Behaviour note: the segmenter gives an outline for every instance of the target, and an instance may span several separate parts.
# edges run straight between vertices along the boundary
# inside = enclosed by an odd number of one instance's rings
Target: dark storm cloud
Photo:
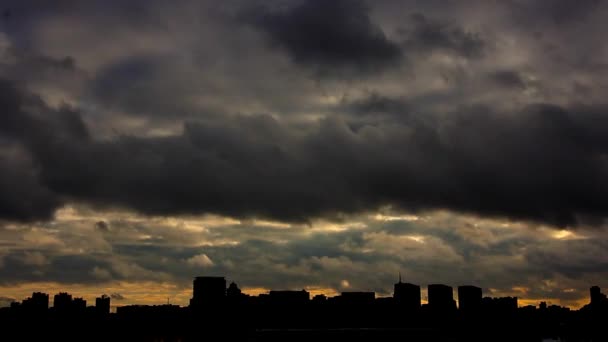
[[[37,172],[30,163],[22,162],[12,159],[10,161],[0,155],[0,218],[11,220],[27,221],[37,219],[47,220],[52,218],[54,211],[62,202],[47,188],[39,181]]]
[[[122,137],[104,141],[92,140],[77,111],[68,109],[50,110],[39,99],[21,93],[14,87],[4,85],[4,102],[9,110],[3,118],[2,134],[21,142],[29,151],[37,172],[27,180],[25,190],[18,186],[11,187],[10,172],[3,173],[4,195],[8,204],[5,218],[34,219],[47,216],[64,199],[82,200],[93,204],[126,206],[148,214],[216,213],[236,217],[262,217],[290,221],[305,221],[311,218],[366,211],[388,204],[411,210],[444,208],[484,215],[534,220],[562,226],[603,220],[608,212],[606,201],[608,164],[603,156],[608,150],[608,118],[603,107],[587,107],[568,109],[550,105],[527,106],[516,113],[501,112],[484,106],[463,108],[447,115],[410,115],[400,120],[351,126],[347,118],[327,118],[301,130],[269,116],[239,116],[187,124],[182,134],[168,137]],[[381,105],[382,98],[375,98],[370,109],[394,110],[398,101]],[[34,104],[34,114],[24,109],[30,102]],[[24,196],[38,201],[16,201]]]
[[[388,39],[380,27],[373,22],[369,14],[369,7],[362,1],[321,1],[307,0],[285,9],[257,9],[245,12],[244,19],[251,22],[268,36],[272,43],[285,50],[293,59],[297,63],[317,68],[321,71],[328,72],[333,68],[355,68],[361,71],[369,71],[380,70],[399,62],[401,55],[399,46]]]
[[[13,82],[0,79],[0,104],[4,111],[3,115],[0,119],[0,131],[5,137],[23,142],[29,147],[33,148],[54,140],[80,140],[88,138],[88,132],[79,113],[68,107],[63,107],[57,110],[50,109],[42,99],[20,88]]]
[[[107,108],[115,110],[125,110],[131,113],[151,117],[155,116],[160,119],[177,116],[185,116],[193,108],[188,106],[187,100],[188,96],[194,97],[195,89],[180,87],[180,100],[176,103],[174,98],[167,97],[167,83],[166,76],[161,73],[171,67],[168,57],[145,56],[147,57],[139,57],[127,58],[102,69],[91,84],[91,92],[95,98]]]
[[[294,94],[304,83],[296,69],[288,68],[295,75],[278,80],[261,98],[271,115],[253,115],[246,102],[240,108],[248,115],[192,114],[184,124],[176,119],[201,108],[176,99],[188,98],[195,104],[214,100],[217,108],[238,102],[244,95],[238,90],[228,98],[220,96],[201,99],[206,89],[191,79],[209,77],[207,84],[230,90],[235,81],[211,66],[225,62],[227,71],[237,58],[222,58],[222,54],[235,54],[232,45],[197,46],[191,58],[205,57],[200,71],[188,79],[191,64],[176,67],[173,46],[162,50],[110,51],[108,59],[98,63],[88,55],[97,71],[84,94],[95,94],[81,102],[82,109],[47,104],[39,97],[25,90],[36,74],[52,71],[48,79],[55,80],[55,74],[75,73],[81,63],[79,58],[36,51],[34,44],[21,52],[18,36],[10,36],[10,58],[17,63],[4,63],[0,74],[14,82],[0,82],[0,106],[5,110],[0,120],[0,139],[17,152],[1,152],[0,215],[7,220],[45,220],[66,201],[131,208],[149,214],[216,213],[236,217],[263,217],[294,222],[371,210],[387,204],[411,210],[444,208],[483,215],[533,220],[558,225],[574,225],[584,222],[600,223],[606,216],[606,107],[591,100],[586,108],[561,101],[562,88],[535,98],[515,98],[513,89],[526,89],[528,78],[551,85],[533,65],[522,71],[515,65],[494,65],[494,50],[486,48],[500,27],[481,36],[470,30],[455,8],[453,21],[431,4],[422,11],[403,5],[398,23],[387,21],[383,6],[359,1],[297,1],[281,7],[254,7],[235,1],[237,18],[254,27],[275,46],[287,53],[297,65],[327,70],[345,67],[359,71],[378,70],[400,62],[404,54],[417,68],[415,81],[396,71],[393,80],[374,79],[352,91],[374,95],[348,97],[342,85],[328,81],[288,103],[297,112],[310,112],[311,117],[289,118],[272,105],[285,95],[271,93],[289,83]],[[77,11],[96,25],[114,23],[118,31],[136,36],[141,28],[170,17],[173,12],[155,11],[152,5],[140,17],[126,7],[110,6],[96,16],[97,5],[62,6],[60,13]],[[105,136],[97,133],[100,125],[112,126],[114,118],[103,116],[106,109],[126,111],[125,122],[135,116],[145,124],[172,121],[184,130],[169,130],[168,136]],[[227,28],[226,18],[217,15],[210,37],[228,33],[262,46],[246,28]],[[248,46],[239,51],[251,53],[243,62],[259,61],[262,68],[273,53],[263,47]],[[425,54],[436,51],[464,57],[433,64]],[[272,83],[278,70],[262,82],[250,81],[264,74],[249,74],[241,80],[252,88]],[[437,78],[437,74],[462,72],[456,87]],[[581,89],[600,89],[587,74],[576,76]],[[327,88],[328,98],[343,98],[343,104],[322,106]],[[579,10],[591,16],[596,5],[585,2]],[[14,8],[13,14],[36,12],[26,5]],[[506,5],[515,15],[524,2],[511,2]],[[56,20],[45,33],[66,30]],[[124,14],[108,22],[105,14],[116,11]],[[53,11],[45,9],[34,16],[53,17]],[[190,8],[181,3],[173,9],[178,12]],[[155,38],[161,30],[144,31]],[[163,83],[177,72],[176,82]],[[480,97],[483,105],[467,105]],[[534,105],[545,98],[550,105]],[[136,20],[127,24],[122,21],[133,16]],[[19,80],[20,70],[30,73]],[[468,84],[472,78],[481,84]],[[254,63],[246,67],[256,71]]]
[[[484,42],[478,34],[472,32],[468,32],[459,27],[452,24],[432,19],[421,13],[415,13],[410,16],[406,22],[406,26],[401,28],[400,32],[404,38],[404,49],[406,53],[411,52],[418,52],[427,53],[437,50],[463,56],[472,58],[481,56],[485,46]]]
[[[3,111],[0,121],[0,130],[1,138],[5,140],[6,146],[14,146],[15,141],[23,144],[26,148],[36,150],[55,139],[66,139],[71,143],[87,136],[86,129],[78,114],[66,108],[57,111],[51,110],[38,98],[19,89],[12,83],[7,81],[0,81],[0,106]],[[6,154],[0,154],[0,168],[2,172],[0,178],[0,204],[0,214],[3,218],[19,220],[46,219],[51,218],[55,209],[62,203],[61,199],[39,180],[40,171],[38,162],[16,151]],[[27,106],[29,112],[25,112]]]
[[[489,75],[490,80],[503,87],[508,88],[526,88],[526,82],[519,73],[514,71],[503,70],[501,71],[497,71]]]
[[[516,0],[509,3],[512,13],[518,18],[525,21],[526,25],[533,21],[535,24],[542,23],[549,23],[553,25],[575,24],[585,20],[588,15],[594,11],[606,1],[602,0],[591,0],[571,1],[567,0],[537,1],[533,2]]]

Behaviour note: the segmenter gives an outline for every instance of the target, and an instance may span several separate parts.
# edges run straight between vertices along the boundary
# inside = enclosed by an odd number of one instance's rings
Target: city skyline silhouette
[[[118,306],[115,312],[111,312],[111,298],[105,294],[95,299],[95,306],[87,306],[86,301],[65,292],[54,294],[51,308],[49,294],[36,292],[21,302],[13,302],[9,308],[0,308],[0,319],[15,324],[55,325],[70,322],[78,322],[84,326],[104,324],[107,330],[94,338],[106,339],[150,341],[160,339],[172,341],[195,340],[209,334],[224,334],[233,338],[262,341],[286,338],[306,340],[317,334],[339,338],[364,333],[370,338],[385,338],[389,336],[400,336],[429,341],[446,338],[456,341],[492,339],[509,341],[515,338],[521,341],[543,341],[547,338],[557,338],[572,341],[601,341],[608,333],[602,323],[608,313],[608,298],[597,285],[589,288],[589,303],[578,311],[542,302],[537,306],[518,306],[517,297],[483,297],[481,288],[469,284],[457,287],[458,303],[453,297],[453,287],[438,283],[428,285],[428,303],[421,303],[420,286],[398,280],[392,297],[376,297],[374,292],[347,291],[333,297],[318,294],[312,297],[306,290],[274,290],[255,296],[243,294],[235,282],[227,283],[224,276],[199,276],[194,278],[190,303],[186,308],[171,304],[153,305],[134,305]],[[80,337],[74,331],[43,332],[48,337],[70,339]],[[519,324],[518,329],[503,332],[500,336],[489,333],[490,329],[504,329]],[[21,334],[25,338],[33,338],[39,331]],[[147,326],[152,321],[162,326]]]
[[[326,293],[316,293],[312,295],[321,298],[334,298],[346,295],[366,295],[373,300],[392,298],[395,302],[399,302],[406,306],[420,307],[424,305],[429,305],[432,297],[439,298],[440,301],[449,302],[453,301],[454,308],[461,309],[460,298],[466,301],[472,297],[482,299],[482,298],[509,299],[513,300],[516,307],[520,307],[517,296],[487,297],[482,297],[483,289],[474,285],[460,285],[455,288],[449,285],[436,283],[426,285],[426,296],[422,296],[425,287],[402,281],[401,273],[398,274],[398,282],[394,284],[392,296],[377,296],[376,291],[359,291],[353,290],[341,292],[329,297]],[[197,297],[202,295],[202,297],[209,296],[209,288],[215,286],[217,293],[223,292],[225,296],[230,296],[231,290],[236,296],[253,297],[261,297],[284,294],[288,297],[292,294],[305,293],[307,301],[313,299],[310,292],[303,288],[299,290],[273,289],[253,295],[243,292],[233,280],[228,287],[226,277],[220,276],[197,276],[193,284],[193,295],[187,306],[192,306],[193,302],[206,300]],[[76,306],[86,307],[86,300],[81,297],[72,297],[71,293],[59,291],[55,296],[53,302],[58,301],[62,307],[62,299],[67,302],[77,301]],[[589,290],[595,293],[596,301],[602,301],[605,296],[601,291],[601,287],[593,285]],[[110,296],[104,293],[100,297],[96,297],[95,302],[102,301],[105,307],[111,298],[117,295]],[[50,296],[41,290],[33,292],[32,296],[22,300],[21,303],[26,302],[38,295]],[[551,305],[555,304],[541,300],[537,304]],[[197,281],[211,282],[203,286],[197,285]],[[171,296],[168,295],[166,304],[170,304]],[[157,302],[151,305],[161,305],[166,303]],[[19,304],[19,300],[13,300],[12,304]],[[134,303],[126,305],[147,305],[139,303]],[[577,310],[567,306],[562,307]],[[525,306],[536,306],[529,304]],[[171,305],[182,306],[178,304]],[[121,300],[124,298],[116,298]],[[463,304],[466,306],[471,304]]]
[[[230,321],[234,340],[343,339],[383,340],[489,339],[481,331],[492,331],[492,339],[569,339],[578,342],[600,340],[602,308],[608,283],[608,99],[608,0],[421,1],[417,0],[282,0],[70,1],[4,0],[0,5],[0,312],[25,335],[43,331],[74,336],[80,328],[99,340],[124,328],[145,340],[203,340],[209,337],[195,327],[200,323],[210,332]],[[29,314],[48,303],[40,316]]]

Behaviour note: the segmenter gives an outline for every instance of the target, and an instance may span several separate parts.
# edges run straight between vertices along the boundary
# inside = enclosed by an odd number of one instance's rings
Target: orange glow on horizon
[[[117,301],[114,297],[111,302],[112,307],[137,304],[144,305],[159,305],[168,303],[183,306],[187,306],[192,295],[192,290],[190,286],[183,287],[170,283],[159,283],[148,281],[142,282],[112,282],[104,285],[94,284],[62,284],[54,282],[39,282],[0,286],[0,291],[3,297],[12,298],[19,302],[26,298],[31,296],[33,292],[43,292],[49,294],[49,306],[53,306],[53,296],[60,292],[68,292],[74,297],[81,297],[87,301],[87,305],[91,306],[95,304],[95,299],[103,294],[119,294],[125,298]],[[526,291],[514,288],[518,293],[509,294],[505,293],[494,293],[490,290],[489,296],[496,297],[514,295],[518,297],[518,303],[519,307],[530,305],[538,307],[539,303],[543,301],[550,305],[566,306],[573,310],[577,310],[589,303],[589,298],[585,297],[571,300],[567,300],[556,298],[526,298],[521,296]],[[341,293],[335,289],[315,286],[305,286],[304,289],[310,293],[311,298],[320,293],[329,297],[337,296]],[[269,293],[271,289],[262,287],[243,287],[242,293],[252,296]],[[428,304],[425,295],[421,291],[421,304]]]

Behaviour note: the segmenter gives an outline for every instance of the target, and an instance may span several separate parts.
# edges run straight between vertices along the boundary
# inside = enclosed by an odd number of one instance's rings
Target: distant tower
[[[596,286],[592,286],[590,289],[590,297],[591,303],[592,305],[600,303],[602,299],[602,295],[600,287]]]
[[[596,286],[594,286],[590,288],[591,301],[590,304],[593,307],[599,308],[603,307],[604,308],[608,308],[608,300],[606,294],[602,294],[600,287]]]
[[[405,310],[411,311],[419,309],[421,303],[420,286],[413,284],[407,283],[403,283],[401,277],[401,273],[399,273],[399,282],[394,284],[394,290],[393,297],[395,301],[399,306]]]
[[[240,290],[235,282],[231,282],[226,292],[227,297],[232,298],[237,298],[241,296],[241,290]]]
[[[474,286],[466,285],[468,286],[458,286],[458,294],[459,310],[463,312],[476,312],[481,309],[482,301],[482,289],[478,287]]]
[[[96,298],[95,305],[96,312],[101,315],[108,315],[110,312],[110,297],[104,294],[100,297]]]
[[[226,281],[224,277],[196,277],[193,282],[193,296],[190,302],[190,306],[197,307],[202,307],[208,305],[218,305],[224,302],[226,298]]]

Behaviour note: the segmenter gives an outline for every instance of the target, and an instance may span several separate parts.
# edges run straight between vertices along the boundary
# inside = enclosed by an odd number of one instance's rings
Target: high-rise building
[[[477,312],[481,309],[482,301],[482,289],[475,286],[468,285],[464,286],[458,286],[458,296],[459,310],[463,312]]]
[[[36,313],[42,313],[47,311],[49,306],[49,295],[45,293],[39,292],[34,292],[31,297],[27,298],[28,299],[23,300],[22,304],[23,308],[29,312]]]
[[[100,297],[96,298],[95,305],[95,311],[99,314],[104,315],[108,315],[110,312],[110,302],[111,298],[105,294]]]
[[[223,303],[226,298],[226,281],[224,277],[214,277],[205,276],[201,277],[196,277],[193,282],[193,296],[190,302],[190,306],[199,307],[207,305],[217,305]]]
[[[591,304],[594,305],[600,304],[602,302],[606,300],[606,295],[601,293],[601,291],[600,287],[596,286],[592,286],[590,289],[590,296]]]
[[[455,302],[453,298],[453,290],[451,286],[440,284],[429,284],[428,287],[428,300],[429,306],[432,310],[437,311],[450,311],[455,309]]]
[[[57,312],[66,313],[71,311],[72,307],[72,295],[66,292],[60,292],[54,296],[53,307],[56,313]]]
[[[401,280],[401,276],[399,276],[399,282],[394,284],[394,290],[393,297],[395,301],[399,306],[405,310],[416,310],[420,308],[421,302],[420,286],[414,284],[408,283],[403,283]]]

